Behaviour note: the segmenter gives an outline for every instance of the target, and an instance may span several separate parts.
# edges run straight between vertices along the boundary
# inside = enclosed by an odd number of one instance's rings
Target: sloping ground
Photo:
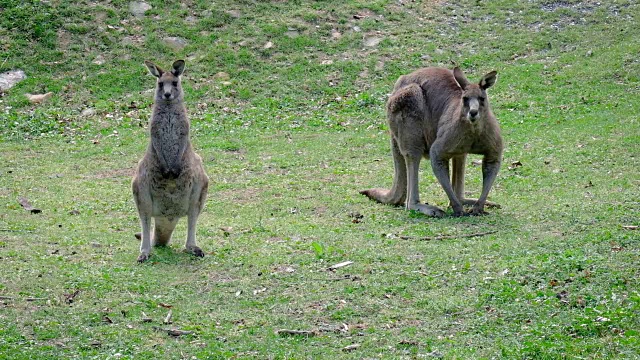
[[[0,72],[21,69],[28,76],[1,96],[0,219],[0,354],[8,358],[392,358],[633,358],[639,356],[638,229],[640,187],[638,94],[640,90],[640,7],[632,1],[424,2],[359,1],[355,2],[148,2],[150,9],[138,15],[128,2],[5,1],[0,7]],[[495,68],[499,82],[490,91],[491,104],[500,121],[507,146],[504,165],[491,196],[504,207],[485,217],[432,219],[368,201],[357,190],[390,185],[392,168],[383,106],[397,76],[424,65],[451,66],[457,62],[472,80]],[[154,250],[152,264],[136,266],[138,221],[129,190],[130,173],[145,149],[153,80],[142,65],[144,58],[168,65],[177,58],[186,58],[185,85],[195,144],[211,178],[210,198],[198,228],[199,242],[208,255],[200,261],[180,252],[186,229],[180,224],[172,247]],[[448,203],[426,164],[421,175],[422,199],[444,207]],[[468,164],[468,190],[477,194],[481,183],[479,167]],[[43,213],[30,215],[16,200],[24,196]],[[34,105],[23,95],[49,93],[54,97]],[[160,330],[173,328],[194,332],[175,338]],[[277,335],[281,329],[311,331],[305,335]],[[352,265],[328,272],[329,265],[352,260]],[[173,324],[162,324],[171,306]],[[474,239],[464,235],[497,231]],[[461,237],[421,241],[441,235]]]

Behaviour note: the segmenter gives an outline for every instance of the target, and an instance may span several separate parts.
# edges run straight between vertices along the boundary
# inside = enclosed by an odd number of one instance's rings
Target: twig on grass
[[[327,268],[327,270],[332,271],[333,271],[340,268],[348,266],[353,264],[353,261],[345,261],[331,266]]]
[[[154,326],[153,329],[157,331],[167,332],[166,333],[171,336],[177,337],[185,335],[190,335],[195,333],[193,331],[189,331],[177,329],[167,329],[159,327]]]
[[[424,241],[441,240],[446,239],[465,238],[478,237],[487,235],[492,234],[498,232],[495,230],[493,231],[484,232],[478,233],[467,234],[449,235],[443,235],[426,237],[404,236],[397,236],[401,239],[406,240],[417,240]]]
[[[275,332],[277,335],[282,336],[301,336],[312,337],[317,335],[316,331],[300,330],[280,329]]]

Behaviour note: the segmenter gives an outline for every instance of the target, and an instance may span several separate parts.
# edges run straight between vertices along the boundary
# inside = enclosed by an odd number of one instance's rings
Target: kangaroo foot
[[[359,193],[366,196],[372,200],[376,201],[380,203],[394,205],[401,205],[405,202],[405,197],[397,194],[395,195],[391,194],[391,190],[379,188],[375,188],[373,189],[369,189],[360,191]]]
[[[468,206],[472,206],[476,204],[477,203],[477,199],[474,199],[470,198],[468,199],[464,199],[462,200],[462,204]],[[485,206],[486,206],[490,208],[496,208],[500,209],[501,207],[502,206],[498,204],[493,202],[487,201],[485,202]]]
[[[204,257],[205,255],[203,251],[198,247],[197,246],[193,246],[189,248],[186,248],[186,251],[197,257]]]
[[[479,216],[488,215],[489,213],[487,212],[482,208],[474,206],[473,208],[468,214],[472,216]]]
[[[438,207],[426,204],[413,204],[408,207],[409,210],[413,210],[418,211],[428,216],[433,217],[444,217],[445,213],[444,211],[439,208]]]
[[[138,264],[139,263],[142,263],[146,261],[150,258],[150,254],[146,253],[141,253],[137,259]]]

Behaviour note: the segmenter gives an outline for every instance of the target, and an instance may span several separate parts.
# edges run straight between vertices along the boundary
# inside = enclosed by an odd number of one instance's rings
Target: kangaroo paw
[[[468,214],[468,215],[473,216],[479,216],[488,215],[489,213],[485,211],[484,210],[484,209],[474,207]]]
[[[204,257],[205,255],[203,251],[198,247],[196,246],[192,246],[194,247],[188,248],[187,247],[186,251],[197,257]]]
[[[142,263],[146,261],[150,258],[150,254],[146,253],[142,253],[138,256],[137,261],[138,263]]]

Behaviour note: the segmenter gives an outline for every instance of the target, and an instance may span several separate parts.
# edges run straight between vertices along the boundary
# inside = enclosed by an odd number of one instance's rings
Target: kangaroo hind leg
[[[190,203],[187,218],[188,223],[186,244],[185,245],[186,251],[198,257],[204,257],[205,255],[201,248],[198,247],[196,243],[196,226],[198,218],[205,204],[208,191],[208,180],[205,175],[203,185],[196,192],[195,190]]]
[[[406,181],[407,181],[405,160],[398,147],[396,139],[392,135],[391,142],[391,146],[394,162],[394,174],[392,186],[390,190],[378,188],[364,190],[359,192],[371,199],[381,203],[399,206],[405,204],[406,192],[407,188]]]

